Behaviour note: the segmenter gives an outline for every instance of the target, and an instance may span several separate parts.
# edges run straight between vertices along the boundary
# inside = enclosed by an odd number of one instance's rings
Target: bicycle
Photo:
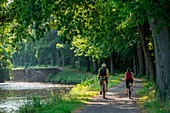
[[[105,78],[99,78],[100,81],[103,81],[102,86],[102,95],[103,99],[107,98],[105,97],[106,93],[106,87]]]
[[[131,99],[131,95],[132,93],[131,88],[131,84],[132,83],[128,82],[128,93],[129,99]]]
[[[105,89],[105,82],[103,82],[102,87],[102,91],[103,99],[105,99],[106,90]]]

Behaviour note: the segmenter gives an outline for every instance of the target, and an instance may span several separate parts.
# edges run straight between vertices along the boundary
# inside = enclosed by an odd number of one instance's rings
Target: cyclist
[[[98,73],[98,79],[100,79],[100,94],[102,94],[102,85],[104,81],[106,84],[106,91],[108,91],[108,82],[109,72],[107,68],[106,69],[106,65],[107,64],[103,63],[101,68],[99,68]]]
[[[126,73],[125,74],[124,81],[125,79],[126,85],[126,91],[125,93],[127,96],[128,92],[128,83],[131,83],[131,87],[133,91],[133,83],[134,79],[133,74],[130,68],[128,68]]]

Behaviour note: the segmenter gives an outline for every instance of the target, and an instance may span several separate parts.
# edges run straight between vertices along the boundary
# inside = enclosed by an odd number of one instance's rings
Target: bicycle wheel
[[[103,83],[102,86],[103,98],[104,100],[105,98],[105,94],[106,92],[105,87],[105,83]]]
[[[131,93],[132,95],[131,88],[130,84],[129,82],[128,88],[129,92],[128,90],[129,94],[129,99],[131,99]]]

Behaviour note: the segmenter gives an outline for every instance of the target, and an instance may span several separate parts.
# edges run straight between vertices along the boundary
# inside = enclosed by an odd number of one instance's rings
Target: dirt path
[[[135,79],[135,83],[133,92],[132,93],[132,99],[129,99],[127,95],[125,95],[125,89],[124,91],[125,86],[123,82],[114,87],[109,89],[109,90],[106,94],[106,99],[102,99],[102,95],[98,95],[93,99],[79,111],[76,113],[140,113],[140,110],[136,103],[138,102],[136,102],[139,97],[135,92],[141,88],[141,80],[139,79]]]

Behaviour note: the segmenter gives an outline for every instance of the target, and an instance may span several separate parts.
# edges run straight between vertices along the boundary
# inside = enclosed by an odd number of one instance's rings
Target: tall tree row
[[[170,58],[169,60],[170,54],[170,28],[170,11],[169,13],[170,8],[168,5],[170,2],[170,1],[166,0],[162,0],[162,1],[155,0],[155,1],[149,3],[145,2],[150,6],[147,10],[147,14],[152,16],[150,17],[152,18],[148,18],[149,22],[152,32],[153,39],[154,43],[156,63],[156,78],[158,98],[161,101],[170,100],[170,68],[169,70],[170,64]],[[153,13],[152,10],[156,10]],[[152,6],[152,9],[151,8]]]
[[[32,42],[34,41],[24,42],[21,43],[17,46],[19,47],[17,51],[13,54],[13,56],[11,60],[14,66],[22,66],[26,67],[33,66],[43,66],[47,67],[49,65],[54,66],[58,65],[59,66],[64,66],[69,63],[69,58],[70,60],[73,55],[73,53],[70,49],[70,46],[67,44],[60,44],[59,42],[59,38],[57,34],[57,31],[51,30],[50,32],[46,33],[46,35],[42,38],[39,40]]]

